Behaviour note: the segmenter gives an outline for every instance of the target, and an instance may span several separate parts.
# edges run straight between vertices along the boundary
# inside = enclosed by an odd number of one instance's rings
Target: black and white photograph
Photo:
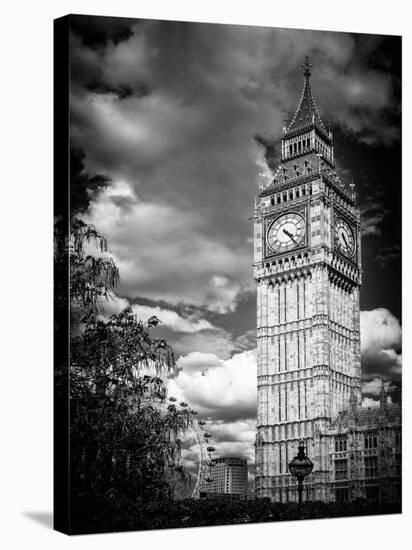
[[[402,37],[395,35],[88,15],[70,15],[54,20],[55,113],[54,254],[55,529],[71,535],[400,514],[402,510],[402,294],[401,286],[402,166],[401,159]]]

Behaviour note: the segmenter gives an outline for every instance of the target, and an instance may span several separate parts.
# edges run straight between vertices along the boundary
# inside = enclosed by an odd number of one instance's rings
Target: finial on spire
[[[306,56],[305,59],[304,63],[302,64],[303,72],[305,78],[309,78],[311,75],[311,69],[313,66],[311,62],[310,61],[308,56]]]

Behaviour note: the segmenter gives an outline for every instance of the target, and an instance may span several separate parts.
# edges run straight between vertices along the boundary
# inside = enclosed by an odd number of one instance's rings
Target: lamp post
[[[303,488],[303,482],[304,478],[310,474],[313,468],[313,462],[306,456],[305,451],[305,444],[303,440],[300,440],[298,448],[298,454],[289,463],[289,470],[292,475],[297,478],[298,482],[298,494],[299,510],[301,509]]]

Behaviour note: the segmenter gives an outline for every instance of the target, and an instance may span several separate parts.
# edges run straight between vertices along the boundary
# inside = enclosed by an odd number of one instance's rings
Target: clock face
[[[355,248],[355,241],[353,232],[349,225],[346,221],[339,217],[335,224],[335,242],[338,248],[345,256],[350,257],[354,256]]]
[[[296,213],[288,213],[282,215],[276,219],[274,221],[270,226],[267,233],[267,243],[272,250],[279,253],[288,251],[302,244],[305,233],[305,221],[303,217]]]

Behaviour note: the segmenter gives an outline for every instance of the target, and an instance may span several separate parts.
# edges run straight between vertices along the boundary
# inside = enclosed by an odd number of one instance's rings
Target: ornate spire
[[[292,120],[286,129],[286,133],[298,131],[302,128],[314,124],[329,138],[329,133],[323,123],[317,110],[316,104],[313,97],[310,85],[311,70],[313,66],[307,55],[303,64],[302,65],[303,74],[305,78],[304,85],[299,104],[295,114]]]
[[[386,393],[383,377],[381,380],[380,400],[380,406],[381,410],[385,410],[385,409],[387,405],[387,391]]]

